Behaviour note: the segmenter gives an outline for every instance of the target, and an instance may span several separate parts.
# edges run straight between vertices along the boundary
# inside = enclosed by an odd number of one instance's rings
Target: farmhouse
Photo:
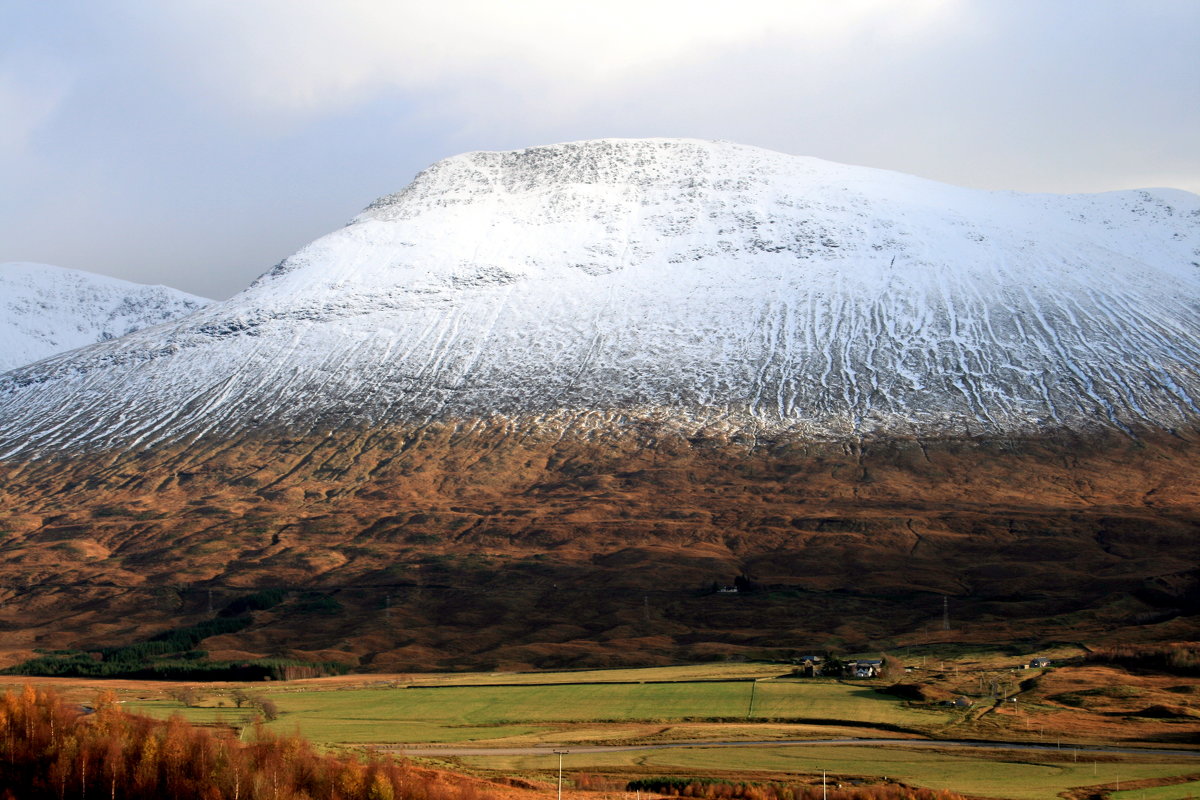
[[[846,666],[846,672],[850,677],[859,678],[872,678],[877,677],[882,674],[883,662],[877,659],[862,659],[848,662]]]

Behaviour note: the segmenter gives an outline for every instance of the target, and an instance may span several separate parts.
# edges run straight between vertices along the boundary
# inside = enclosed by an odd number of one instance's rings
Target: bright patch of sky
[[[369,0],[113,0],[13,1],[0,6],[0,257],[53,263],[220,298],[230,295],[298,247],[338,226],[377,196],[400,189],[429,162],[467,150],[517,148],[559,141],[618,136],[672,136],[724,139],[843,162],[886,168],[971,187],[1080,193],[1154,185],[1200,191],[1200,4],[1190,0],[740,0],[610,0],[604,3]]]

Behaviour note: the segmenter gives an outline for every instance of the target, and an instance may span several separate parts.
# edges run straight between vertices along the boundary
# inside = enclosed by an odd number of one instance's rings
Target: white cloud
[[[889,36],[902,36],[931,23],[958,4],[949,0],[746,0],[738,3],[708,0],[610,0],[598,2],[459,0],[441,3],[375,0],[252,0],[218,3],[206,0],[183,0],[174,3],[129,5],[125,13],[154,28],[163,58],[206,87],[208,92],[245,110],[315,113],[342,108],[389,89],[454,91],[456,82],[554,93],[570,85],[577,90],[601,87],[720,50],[786,36],[799,51],[835,50],[841,41],[864,30],[887,30]]]
[[[384,0],[67,0],[61,3],[17,3],[0,28],[0,193],[0,260],[19,258],[114,270],[134,280],[174,263],[179,277],[161,280],[215,296],[233,291],[296,245],[338,224],[374,196],[398,189],[429,161],[466,150],[511,148],[604,136],[684,136],[725,139],[972,186],[1038,191],[1090,191],[1157,184],[1200,190],[1195,131],[1200,130],[1200,4],[1190,0],[1133,4],[1119,0],[769,0],[642,0],[574,1]],[[219,270],[243,275],[216,289],[196,278]],[[74,220],[69,237],[61,229],[64,215]]]
[[[62,103],[69,85],[65,70],[56,62],[22,53],[12,53],[0,58],[0,160],[10,160],[25,155],[30,141],[40,127],[47,123]]]

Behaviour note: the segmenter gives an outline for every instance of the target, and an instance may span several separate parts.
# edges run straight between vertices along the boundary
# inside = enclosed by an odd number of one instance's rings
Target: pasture
[[[1115,791],[1110,794],[1110,800],[1190,800],[1200,796],[1200,781],[1188,781],[1188,782],[1162,786]]]
[[[296,730],[315,743],[327,746],[350,744],[394,744],[501,741],[557,731],[565,724],[648,722],[655,723],[720,721],[724,722],[826,720],[869,726],[880,725],[924,730],[945,724],[955,712],[910,708],[896,698],[859,685],[796,679],[772,679],[755,681],[697,681],[618,683],[548,683],[537,685],[479,685],[466,682],[457,685],[350,688],[308,692],[302,684],[259,691],[277,704],[281,717],[270,725],[281,730]],[[128,709],[160,716],[181,712],[189,721],[238,723],[248,712],[219,705],[222,695],[210,692],[199,707],[186,708],[176,701],[160,699],[128,703]]]
[[[1114,800],[1184,800],[1197,784],[1152,788],[1153,783],[1200,773],[1200,758],[1150,752],[1129,755],[1077,753],[1064,738],[1062,750],[1024,751],[957,747],[789,745],[773,744],[785,739],[874,738],[1019,738],[1038,744],[1058,740],[1041,734],[1041,721],[1085,712],[1048,703],[1043,696],[1072,686],[1072,674],[1093,682],[1112,679],[1091,669],[1067,671],[1043,680],[1049,687],[1020,705],[980,717],[990,706],[962,709],[906,703],[865,683],[783,677],[780,665],[742,664],[655,669],[525,674],[445,674],[378,678],[350,677],[241,686],[217,683],[195,688],[198,696],[187,706],[172,698],[166,684],[116,684],[128,710],[164,717],[177,713],[192,721],[243,728],[255,711],[233,706],[238,689],[272,701],[280,714],[267,727],[283,733],[298,732],[321,747],[404,749],[407,744],[490,748],[496,752],[437,756],[439,765],[487,776],[550,777],[558,764],[554,755],[504,755],[503,748],[536,747],[575,749],[564,765],[569,774],[588,773],[610,777],[614,785],[635,776],[707,776],[749,780],[811,780],[825,769],[836,782],[887,778],[934,789],[948,789],[984,798],[1047,800],[1082,786],[1112,794]],[[1100,728],[1077,725],[1076,742],[1117,742],[1094,735]],[[578,749],[590,745],[621,745],[629,750],[586,753]],[[1191,729],[1185,720],[1160,723],[1180,735]],[[1110,718],[1127,733],[1136,729],[1131,717]],[[729,741],[751,743],[734,748],[704,744]]]

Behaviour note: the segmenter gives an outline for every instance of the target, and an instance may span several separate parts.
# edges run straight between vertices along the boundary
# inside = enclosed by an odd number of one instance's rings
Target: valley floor
[[[179,684],[131,681],[41,680],[83,703],[100,687],[116,690],[126,710],[160,716],[174,714],[243,735],[254,710],[236,705],[238,691],[271,699],[279,715],[267,728],[298,732],[325,749],[401,751],[425,765],[471,774],[504,795],[556,791],[558,749],[562,751],[568,796],[598,800],[606,793],[616,797],[631,778],[668,776],[751,781],[813,782],[824,772],[841,784],[894,781],[980,797],[1049,800],[1058,796],[1083,797],[1200,780],[1200,680],[1094,664],[1066,663],[1056,668],[1014,671],[1013,659],[985,651],[941,660],[936,669],[915,665],[901,680],[949,695],[970,690],[973,704],[966,708],[903,700],[885,691],[890,682],[793,677],[790,665],[752,663],[591,672],[414,674],[340,677],[252,685],[202,684],[181,695]],[[997,700],[989,694],[1002,674],[1017,676],[1014,695]],[[1151,797],[1172,800],[1165,788]]]

